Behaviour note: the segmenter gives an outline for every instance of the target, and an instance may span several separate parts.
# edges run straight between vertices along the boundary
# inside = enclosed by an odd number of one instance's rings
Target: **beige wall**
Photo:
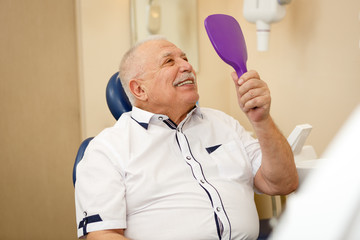
[[[117,69],[121,56],[130,45],[129,4],[124,0],[97,0],[80,1],[48,1],[44,0],[28,1],[0,0],[0,48],[0,107],[1,111],[0,128],[1,194],[0,203],[2,215],[0,222],[0,239],[75,239],[75,221],[71,173],[74,156],[81,139],[96,135],[100,130],[114,122],[106,106],[104,90],[108,79]],[[242,15],[242,0],[199,0],[199,71],[200,105],[220,109],[234,116],[250,129],[248,122],[238,109],[230,76],[231,68],[222,62],[213,50],[203,27],[203,21],[208,14],[225,13],[235,16],[241,24],[247,43],[249,56],[248,67],[259,71],[271,88],[273,99],[272,114],[281,130],[288,135],[296,124],[309,123],[314,127],[308,141],[321,154],[354,107],[360,103],[360,78],[359,19],[360,1],[350,0],[345,3],[333,0],[294,0],[287,8],[287,14],[284,20],[272,26],[269,52],[260,53],[256,51],[255,26],[245,21]],[[268,201],[261,200],[262,217],[269,215]],[[79,49],[76,40],[76,26],[79,26]],[[76,3],[79,19],[75,19]],[[79,51],[79,64],[76,55]],[[99,6],[94,8],[91,4]]]
[[[24,0],[0,0],[0,109],[1,113],[0,124],[0,239],[10,240],[15,239],[41,240],[54,239],[62,240],[67,239],[76,239],[72,178],[72,168],[76,151],[80,142],[80,135],[78,77],[75,19],[75,6],[72,0],[53,1],[43,0],[28,1]]]
[[[97,135],[101,130],[114,124],[114,120],[106,104],[105,91],[107,83],[111,76],[118,71],[118,67],[121,57],[129,47],[131,38],[130,31],[130,9],[128,0],[77,0],[77,16],[79,55],[80,84],[81,102],[82,136],[84,138]]]

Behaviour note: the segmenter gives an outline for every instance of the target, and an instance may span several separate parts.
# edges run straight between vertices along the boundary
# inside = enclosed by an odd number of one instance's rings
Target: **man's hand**
[[[244,73],[239,79],[235,71],[231,75],[235,85],[237,91],[238,103],[243,112],[244,112],[252,123],[261,121],[267,119],[269,115],[271,100],[269,88],[265,82],[261,80],[259,75],[255,70]]]

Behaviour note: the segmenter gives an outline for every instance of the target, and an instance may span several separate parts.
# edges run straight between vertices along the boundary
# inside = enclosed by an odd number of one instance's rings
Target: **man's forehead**
[[[154,40],[146,43],[142,45],[142,50],[152,55],[152,54],[156,55],[161,58],[166,57],[173,55],[186,55],[182,50],[172,43],[166,40]]]
[[[160,41],[158,45],[160,52],[159,50],[159,55],[161,58],[165,58],[171,56],[181,56],[186,55],[183,51],[174,44],[170,42],[166,41]]]

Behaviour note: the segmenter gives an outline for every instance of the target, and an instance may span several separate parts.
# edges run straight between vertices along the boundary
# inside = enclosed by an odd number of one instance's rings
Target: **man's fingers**
[[[251,89],[241,96],[240,101],[240,103],[243,107],[245,104],[245,103],[251,100],[264,94],[262,91],[262,89],[256,88],[255,89]]]
[[[239,81],[244,82],[245,82],[251,79],[260,79],[260,78],[259,74],[255,71],[253,70],[251,70],[245,73],[240,77]]]
[[[267,95],[264,95],[253,98],[245,102],[242,108],[243,108],[243,111],[246,112],[250,111],[251,109],[258,108],[267,108],[269,105],[270,100],[268,99],[271,98]]]
[[[239,90],[239,93],[241,96],[245,94],[252,89],[261,88],[267,88],[267,87],[266,83],[259,79],[250,79],[248,80],[242,84],[240,86],[238,90]]]

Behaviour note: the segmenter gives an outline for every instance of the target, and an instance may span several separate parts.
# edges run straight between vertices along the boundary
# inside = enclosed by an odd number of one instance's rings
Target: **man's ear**
[[[130,90],[134,96],[134,97],[140,101],[146,101],[148,97],[143,84],[142,85],[141,80],[135,79],[131,79],[129,82],[129,86]]]

